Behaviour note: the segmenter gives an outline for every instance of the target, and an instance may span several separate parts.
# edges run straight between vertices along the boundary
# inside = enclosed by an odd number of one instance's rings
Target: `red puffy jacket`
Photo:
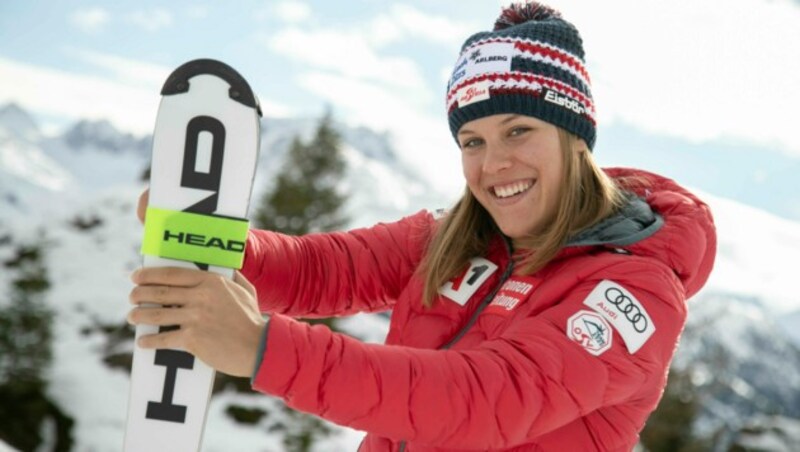
[[[636,176],[649,180],[621,212],[575,237],[550,264],[534,275],[516,275],[506,240],[498,236],[487,255],[474,258],[467,272],[445,285],[433,308],[422,307],[422,281],[415,272],[437,221],[425,211],[395,222],[347,232],[290,237],[261,230],[251,230],[243,273],[257,288],[261,310],[272,314],[266,334],[266,347],[253,380],[254,389],[283,398],[289,406],[368,433],[360,451],[535,450],[631,451],[649,414],[655,409],[665,385],[667,371],[687,316],[686,299],[702,288],[712,268],[716,250],[715,228],[708,206],[672,181],[639,170],[609,169],[611,177]],[[336,316],[393,309],[386,345],[367,344],[323,327],[293,321],[289,316]]]

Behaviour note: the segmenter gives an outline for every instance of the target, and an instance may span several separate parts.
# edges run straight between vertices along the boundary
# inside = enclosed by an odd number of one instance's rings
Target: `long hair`
[[[559,142],[564,161],[557,211],[551,218],[546,219],[541,233],[519,239],[515,243],[519,251],[526,251],[519,267],[522,274],[532,274],[540,270],[552,260],[571,237],[611,215],[624,204],[624,195],[614,182],[597,165],[585,143],[574,135],[559,128]],[[438,289],[467,268],[469,260],[473,257],[483,255],[488,249],[490,240],[499,230],[490,215],[467,188],[460,199],[440,223],[429,245],[420,269],[423,273],[425,283],[422,302],[430,308],[436,298]]]

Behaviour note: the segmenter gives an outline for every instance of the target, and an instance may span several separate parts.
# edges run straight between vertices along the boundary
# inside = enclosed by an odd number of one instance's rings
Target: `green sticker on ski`
[[[236,269],[241,268],[244,257],[245,246],[249,225],[248,220],[223,217],[149,207],[147,209],[143,244],[141,250],[142,254]]]

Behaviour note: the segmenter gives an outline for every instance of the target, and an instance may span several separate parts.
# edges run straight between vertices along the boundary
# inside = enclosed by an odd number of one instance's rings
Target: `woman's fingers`
[[[138,307],[131,310],[128,316],[128,322],[132,324],[141,324],[158,326],[181,325],[185,324],[189,321],[191,314],[188,310],[181,308],[145,307]]]
[[[141,268],[132,273],[131,280],[138,285],[163,285],[185,287],[193,287],[198,285],[210,278],[222,278],[221,276],[198,270],[176,267],[148,267]]]
[[[174,305],[181,306],[190,301],[192,296],[196,296],[196,294],[189,293],[188,289],[182,287],[178,287],[159,285],[141,285],[133,288],[129,297],[130,303],[136,305],[147,303],[163,305]]]
[[[183,349],[191,352],[185,343],[184,339],[185,335],[183,330],[178,329],[151,335],[145,335],[140,337],[137,342],[138,345],[143,348],[162,349]]]
[[[183,349],[195,355],[216,369],[232,375],[243,376],[251,375],[266,321],[259,312],[254,287],[237,271],[232,281],[218,274],[198,270],[175,267],[148,267],[137,271],[130,277],[136,285],[130,294],[131,302],[139,306],[131,310],[128,318],[131,323],[159,326],[178,325],[179,329],[140,337],[140,346],[146,348],[164,348]]]

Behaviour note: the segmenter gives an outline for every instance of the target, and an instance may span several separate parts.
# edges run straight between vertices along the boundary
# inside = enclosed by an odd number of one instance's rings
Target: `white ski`
[[[260,131],[258,100],[245,80],[235,70],[218,61],[203,59],[189,62],[181,66],[170,75],[163,88],[153,139],[149,202],[146,231],[154,231],[151,222],[164,222],[155,237],[146,233],[143,248],[145,267],[175,266],[207,270],[232,278],[237,254],[243,252],[244,239],[219,238],[214,225],[221,222],[223,230],[234,223],[246,232],[246,219],[258,154]],[[200,449],[214,377],[214,370],[187,352],[180,350],[146,350],[138,347],[134,349],[129,404],[124,443],[125,452],[196,452]],[[136,337],[157,332],[159,327],[140,325],[136,327]]]

